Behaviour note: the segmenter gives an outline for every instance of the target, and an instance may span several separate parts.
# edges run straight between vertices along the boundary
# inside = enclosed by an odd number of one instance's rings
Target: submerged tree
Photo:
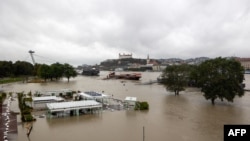
[[[241,83],[243,82],[244,76],[244,70],[240,63],[233,59],[218,58],[210,60],[209,60],[202,63],[198,68],[199,76],[198,82],[202,92],[204,92],[204,96],[206,99],[210,99],[213,105],[214,105],[215,101],[215,99],[219,98],[222,102],[224,98],[230,102],[233,102],[233,100],[236,95],[240,96],[240,97],[244,95],[244,91],[242,86]]]
[[[45,81],[45,83],[47,79],[51,77],[51,69],[49,65],[43,64],[41,65],[40,66],[38,70],[38,76],[44,79]]]
[[[63,77],[64,69],[64,65],[57,62],[57,63],[52,64],[51,67],[52,75],[51,76],[52,78],[50,79],[55,78],[57,80],[62,77]]]
[[[169,66],[164,70],[163,75],[162,75],[164,79],[163,84],[165,85],[166,89],[170,91],[175,92],[175,95],[179,95],[179,92],[184,90],[185,86],[187,86],[188,79],[189,75],[188,66],[186,65],[172,65],[174,66]]]
[[[77,75],[77,73],[73,67],[73,66],[70,65],[66,63],[64,65],[64,75],[67,79],[69,83],[69,79],[72,77],[76,77]]]

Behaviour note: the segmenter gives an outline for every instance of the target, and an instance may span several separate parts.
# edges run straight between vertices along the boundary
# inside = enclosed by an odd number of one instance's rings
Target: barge
[[[139,80],[141,77],[141,73],[133,73],[119,74],[114,73],[116,72],[112,72],[107,75],[107,79],[122,79],[135,80]]]

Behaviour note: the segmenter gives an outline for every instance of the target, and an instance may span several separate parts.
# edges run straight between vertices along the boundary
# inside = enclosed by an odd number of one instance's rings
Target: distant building
[[[119,59],[127,59],[132,58],[132,53],[130,54],[123,54],[125,53],[121,54],[119,52]]]
[[[238,61],[239,61],[244,68],[245,70],[249,70],[250,68],[250,58],[234,58]]]
[[[159,63],[154,59],[150,59],[148,54],[147,57],[147,64],[146,65],[142,65],[141,67],[146,69],[147,70],[157,71],[161,71],[161,68]]]

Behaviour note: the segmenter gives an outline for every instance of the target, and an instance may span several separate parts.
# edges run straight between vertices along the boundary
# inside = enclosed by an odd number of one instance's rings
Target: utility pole
[[[29,52],[31,56],[33,63],[33,65],[35,65],[35,61],[33,56],[33,52],[34,54],[35,52],[31,50]]]
[[[143,141],[145,141],[145,129],[143,125]]]

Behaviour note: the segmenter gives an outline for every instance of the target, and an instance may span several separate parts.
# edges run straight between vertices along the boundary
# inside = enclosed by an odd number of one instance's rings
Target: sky
[[[243,57],[250,57],[250,0],[0,0],[0,60],[12,61],[14,62],[18,60],[31,62],[31,58],[28,52],[30,50],[35,51],[34,56],[37,63],[68,63],[76,66],[84,64],[94,65],[108,59],[118,59],[118,53],[133,54],[133,58],[146,58],[148,54],[153,59],[180,58],[185,59],[199,57],[211,57],[209,58],[234,56]]]

